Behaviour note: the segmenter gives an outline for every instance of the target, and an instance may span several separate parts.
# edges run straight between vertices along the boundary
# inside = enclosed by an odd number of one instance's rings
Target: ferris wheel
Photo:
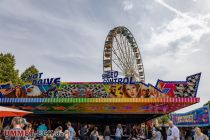
[[[138,46],[133,36],[129,30],[125,27],[119,26],[120,27],[116,27],[110,31],[105,41],[103,56],[103,69],[104,73],[107,71],[118,71],[119,75],[123,77],[131,77],[137,82],[143,82],[145,81],[145,77],[142,59],[141,56]]]

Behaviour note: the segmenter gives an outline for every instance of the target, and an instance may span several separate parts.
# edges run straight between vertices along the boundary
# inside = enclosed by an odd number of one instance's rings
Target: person
[[[0,140],[4,140],[4,137],[1,133],[0,138]]]
[[[146,139],[145,132],[145,128],[142,126],[140,126],[140,130],[139,139],[142,140]]]
[[[137,140],[138,136],[137,136],[138,134],[135,124],[132,129],[130,137],[127,139],[133,140]]]
[[[71,124],[71,122],[68,122],[67,125],[67,130],[65,132],[65,138],[69,140],[73,140],[73,138],[74,138],[76,134],[74,129]]]
[[[88,126],[87,131],[88,129],[87,136],[87,140],[90,140],[91,134],[91,133],[94,129],[94,127],[90,124],[86,125]]]
[[[65,140],[65,138],[64,134],[62,130],[63,130],[62,126],[58,126],[55,131],[53,139],[54,138],[56,140]]]
[[[123,136],[123,132],[122,125],[120,124],[118,124],[116,129],[115,136],[115,140],[121,140],[122,136]]]
[[[32,124],[27,124],[26,127],[26,129],[24,130],[28,131],[29,135],[27,137],[26,135],[26,140],[34,140],[35,135],[34,137],[34,131],[32,127]]]
[[[47,129],[47,127],[44,122],[40,122],[40,124],[37,129],[37,131],[46,131]]]
[[[104,140],[110,140],[111,138],[111,132],[109,126],[106,126],[105,130],[104,131]]]
[[[152,138],[150,139],[155,140],[161,140],[162,136],[161,137],[161,132],[157,130],[154,130],[152,133]]]
[[[22,117],[15,117],[12,119],[11,126],[12,124],[13,128],[7,131],[12,131],[10,132],[14,131],[12,132],[17,131],[23,131],[22,126],[23,126],[22,122],[23,124],[23,120]],[[25,140],[25,137],[20,135],[21,136],[14,135],[16,136],[13,136],[9,135],[11,136],[5,136],[5,140]]]
[[[91,133],[91,140],[97,140],[99,136],[99,134],[97,130],[99,129],[96,127],[94,127],[94,129]]]
[[[24,129],[25,127],[26,126],[30,124],[26,121],[26,119],[25,118],[21,118],[22,122],[21,124],[21,128]]]
[[[78,131],[80,138],[80,140],[86,140],[87,138],[88,128],[87,130],[87,125],[86,124]]]
[[[195,133],[195,127],[192,127],[190,134],[192,140],[194,139]]]
[[[167,140],[167,127],[164,123],[162,126],[161,132],[162,138],[163,140]]]
[[[4,128],[0,127],[0,140],[4,140],[3,129]]]
[[[44,135],[43,140],[53,140],[53,137],[49,135],[45,136]]]
[[[160,139],[157,139],[157,135],[155,130],[153,130],[152,133],[152,138],[151,136],[150,140],[158,140]]]
[[[178,133],[180,133],[178,128],[175,126],[171,120],[168,121],[169,127],[167,133],[167,140],[180,140],[180,134]]]
[[[40,122],[40,124],[37,129],[39,131],[46,131],[47,129],[47,127],[45,123],[44,122]]]
[[[154,124],[155,130],[155,137],[156,135],[155,140],[161,140],[162,138],[161,130],[162,132],[162,130],[160,126],[156,124],[155,126]]]
[[[44,122],[41,121],[40,124],[37,129],[38,137],[43,137],[45,132],[47,131],[47,127]]]
[[[3,130],[10,130],[10,124],[7,124],[4,128]]]
[[[139,84],[127,84],[123,85],[123,92],[125,97],[132,98],[140,97],[140,89]]]
[[[206,135],[202,133],[201,129],[198,127],[195,128],[195,133],[194,140],[209,140],[208,136],[206,136]]]
[[[190,129],[187,128],[185,131],[184,135],[185,139],[186,140],[190,140],[191,138],[190,139],[191,134]]]

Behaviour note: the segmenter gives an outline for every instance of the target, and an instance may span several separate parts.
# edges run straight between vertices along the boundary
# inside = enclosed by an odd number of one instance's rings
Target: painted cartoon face
[[[138,94],[137,89],[135,85],[126,85],[126,90],[128,95],[133,98],[137,97]]]
[[[27,96],[40,96],[42,94],[38,86],[31,85],[26,89],[27,93]]]
[[[20,88],[17,88],[15,92],[16,97],[20,97],[21,93],[20,89],[21,90]]]
[[[142,89],[141,93],[141,97],[145,97],[146,95],[146,89]]]
[[[116,91],[116,86],[112,86],[111,85],[110,90],[111,93],[115,93]]]

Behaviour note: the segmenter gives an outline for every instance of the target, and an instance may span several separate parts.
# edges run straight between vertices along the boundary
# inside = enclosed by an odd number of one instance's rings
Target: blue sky
[[[100,0],[44,0],[40,1],[34,0],[24,0],[18,1],[0,0],[0,51],[5,53],[9,52],[14,54],[16,58],[16,68],[22,72],[33,63],[40,71],[44,72],[46,77],[61,77],[63,81],[101,81],[103,53],[104,42],[109,30],[117,26],[126,26],[133,34],[136,40],[142,55],[147,83],[155,84],[158,79],[167,80],[185,80],[186,76],[202,71],[202,75],[198,95],[201,99],[201,103],[180,111],[181,112],[201,106],[210,99],[209,93],[210,87],[210,54],[209,56],[210,48],[210,3],[206,0],[147,0]]]

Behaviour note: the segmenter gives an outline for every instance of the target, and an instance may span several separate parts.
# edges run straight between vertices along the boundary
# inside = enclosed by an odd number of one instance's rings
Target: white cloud
[[[126,11],[131,10],[133,8],[133,4],[132,1],[123,1],[123,5],[124,7],[122,8]]]
[[[190,13],[183,13],[172,7],[161,0],[157,0],[158,3],[165,7],[169,10],[172,11],[177,14],[174,19],[166,23],[162,26],[152,30],[152,35],[149,42],[149,43],[145,45],[151,50],[152,49],[158,48],[169,49],[174,46],[170,44],[177,41],[177,46],[179,50],[178,51],[176,55],[187,55],[187,54],[195,52],[195,51],[199,51],[199,47],[196,47],[195,44],[199,42],[200,38],[204,35],[209,33],[210,31],[210,27],[208,27],[208,26],[210,19],[210,14],[202,15],[198,14],[194,15],[190,15]],[[188,38],[187,42],[183,39]]]

